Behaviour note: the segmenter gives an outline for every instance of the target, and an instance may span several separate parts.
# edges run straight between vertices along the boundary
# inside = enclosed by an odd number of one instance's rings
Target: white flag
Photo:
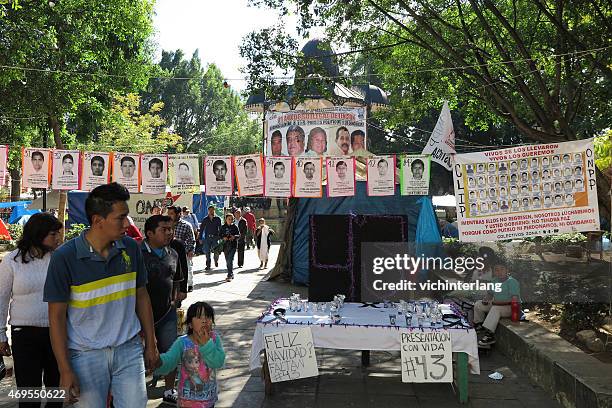
[[[432,156],[432,160],[440,164],[450,171],[452,166],[451,154],[456,153],[455,148],[455,136],[449,107],[447,101],[445,101],[441,112],[435,127],[426,146],[425,146],[421,154],[429,154]]]

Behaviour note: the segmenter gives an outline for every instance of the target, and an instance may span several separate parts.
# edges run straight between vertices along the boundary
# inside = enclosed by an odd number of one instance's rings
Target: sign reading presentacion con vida
[[[406,331],[400,331],[401,359],[401,363],[402,381],[419,383],[428,382],[453,382],[452,352],[451,334],[448,330],[432,331]]]
[[[315,376],[318,376],[318,369],[312,334],[310,328],[290,328],[288,329],[264,331],[264,341],[271,379],[272,382],[279,382]]]
[[[552,144],[519,146],[514,148],[456,155],[453,173],[457,206],[457,217],[460,240],[470,242],[501,240],[573,232],[600,230],[598,207],[595,159],[592,139],[578,141]]]

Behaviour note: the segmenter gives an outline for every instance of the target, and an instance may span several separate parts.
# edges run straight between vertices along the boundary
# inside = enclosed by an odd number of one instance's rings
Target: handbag
[[[5,378],[6,374],[6,366],[5,364],[2,356],[0,356],[0,381]]]

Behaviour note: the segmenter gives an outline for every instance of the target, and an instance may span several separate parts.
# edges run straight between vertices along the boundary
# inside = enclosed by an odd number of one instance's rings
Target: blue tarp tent
[[[350,197],[299,199],[297,211],[294,222],[292,253],[292,273],[293,281],[298,284],[309,284],[309,247],[310,233],[309,224],[311,215],[335,215],[346,214],[377,215],[406,215],[408,219],[408,241],[418,243],[437,243],[441,241],[436,219],[430,197],[416,196],[400,196],[398,185],[394,196],[375,197],[367,196],[366,182],[357,182],[355,196]]]

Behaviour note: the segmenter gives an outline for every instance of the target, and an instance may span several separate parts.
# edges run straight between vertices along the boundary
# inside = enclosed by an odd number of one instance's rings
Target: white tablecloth
[[[448,330],[451,334],[452,348],[453,352],[467,352],[471,373],[480,374],[476,331],[471,328],[452,328],[448,329],[427,327],[419,328],[407,327],[404,316],[398,315],[396,309],[383,308],[381,303],[378,308],[368,306],[363,308],[361,303],[346,303],[340,312],[342,317],[340,324],[332,324],[328,316],[323,312],[289,312],[289,300],[283,299],[275,302],[257,323],[252,344],[250,364],[251,369],[261,368],[260,353],[264,349],[263,336],[264,331],[275,331],[286,325],[310,326],[315,347],[352,350],[373,350],[400,351],[400,330],[418,330],[427,331]],[[282,323],[274,319],[272,313],[275,308],[284,308],[286,312],[285,318],[289,323]],[[390,326],[389,317],[390,313],[395,313],[397,317],[396,322],[397,326]],[[450,309],[445,305],[440,305],[444,309]]]

